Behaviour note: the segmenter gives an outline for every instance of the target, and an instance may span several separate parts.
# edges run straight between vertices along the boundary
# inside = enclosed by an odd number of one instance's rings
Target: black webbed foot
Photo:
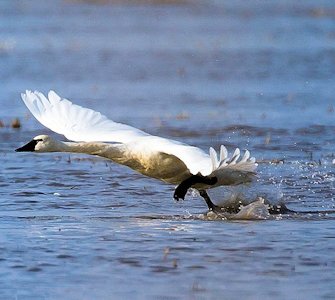
[[[174,192],[173,198],[177,201],[179,201],[181,198],[183,201],[187,192],[188,188],[186,188],[180,184],[179,187],[178,185]]]
[[[201,183],[209,185],[213,185],[217,183],[217,178],[215,177],[207,177],[200,175],[193,175],[188,178],[179,184],[175,190],[174,195],[173,194],[174,199],[178,201],[178,200],[182,199],[184,200],[186,194],[189,188],[196,184]]]

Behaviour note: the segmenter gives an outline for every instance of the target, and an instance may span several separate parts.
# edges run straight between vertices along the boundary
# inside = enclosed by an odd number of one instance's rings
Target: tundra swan
[[[210,148],[208,154],[199,148],[169,139],[151,135],[145,132],[127,125],[115,122],[98,112],[75,104],[66,99],[62,98],[53,91],[48,92],[48,97],[37,91],[33,92],[28,90],[21,94],[22,99],[30,111],[39,122],[56,133],[64,135],[67,139],[74,142],[64,142],[56,140],[46,135],[40,135],[33,138],[30,142],[15,150],[19,152],[25,151],[44,152],[66,152],[83,153],[100,156],[129,167],[142,174],[177,186],[174,193],[174,200],[184,199],[189,188],[195,188],[204,199],[209,209],[214,210],[219,208],[211,200],[206,191],[207,189],[223,185],[237,185],[247,183],[253,179],[257,165],[254,158],[250,157],[250,153],[247,149],[242,157],[238,147],[230,157],[226,148],[221,145],[219,157],[214,149]]]

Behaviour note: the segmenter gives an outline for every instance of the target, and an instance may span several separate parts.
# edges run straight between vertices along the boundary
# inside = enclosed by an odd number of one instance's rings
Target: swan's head
[[[54,152],[58,150],[58,142],[47,135],[41,135],[34,137],[30,142],[23,146],[15,150],[15,151],[20,152]]]

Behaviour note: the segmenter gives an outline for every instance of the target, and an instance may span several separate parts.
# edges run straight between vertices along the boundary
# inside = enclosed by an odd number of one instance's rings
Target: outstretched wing
[[[250,151],[246,150],[242,158],[240,160],[241,153],[239,148],[236,148],[233,154],[230,157],[225,146],[221,145],[219,160],[216,151],[212,147],[208,150],[211,158],[212,166],[212,172],[218,172],[223,169],[230,169],[248,172],[253,172],[257,169],[257,164],[255,158],[250,156]]]
[[[90,109],[74,104],[68,100],[60,97],[53,91],[49,91],[48,98],[38,91],[32,92],[27,90],[26,93],[21,94],[22,99],[35,118],[42,124],[56,133],[63,134],[68,140],[90,142],[90,141],[127,143],[139,137],[148,136],[148,134],[140,130],[130,126],[112,121],[100,113]]]
[[[221,145],[219,158],[214,148],[210,148],[208,154],[199,148],[175,141],[154,136],[150,136],[139,140],[137,142],[140,146],[138,152],[143,153],[147,150],[149,150],[155,153],[164,153],[171,156],[171,158],[175,157],[184,163],[189,172],[194,175],[201,174],[202,176],[217,177],[219,185],[232,185],[239,184],[251,181],[254,177],[257,165],[255,158],[250,156],[250,153],[247,149],[242,157],[240,151],[237,147],[231,156],[223,145]]]
[[[246,183],[252,181],[254,177],[257,166],[258,166],[254,157],[250,157],[250,152],[246,150],[242,158],[240,158],[241,154],[239,148],[236,148],[233,154],[230,157],[226,148],[222,145],[220,149],[220,153],[219,160],[217,154],[213,148],[210,148],[210,154],[212,165],[212,173],[208,176],[213,176],[217,177],[219,185],[234,185]]]

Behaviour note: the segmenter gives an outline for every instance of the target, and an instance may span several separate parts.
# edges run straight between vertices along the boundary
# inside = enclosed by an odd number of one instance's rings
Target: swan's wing
[[[100,113],[90,109],[82,107],[58,96],[54,91],[49,91],[48,98],[38,91],[32,92],[27,90],[26,93],[21,94],[22,99],[30,111],[39,122],[56,133],[63,134],[68,140],[91,142],[91,141],[108,142],[114,142],[127,143],[139,137],[148,136],[148,134],[140,130],[124,124],[114,122]]]
[[[209,155],[199,148],[175,142],[175,145],[166,148],[165,152],[171,155],[174,155],[184,162],[190,173],[194,175],[199,174],[206,176],[215,176],[219,178],[223,177],[223,181],[225,181],[224,177],[229,177],[233,174],[238,177],[242,176],[242,178],[245,174],[254,175],[257,167],[257,164],[254,157],[250,157],[250,153],[247,149],[240,160],[240,151],[238,147],[230,157],[227,150],[222,144],[220,151],[220,157],[218,158],[216,151],[212,148],[209,149]],[[231,181],[226,178],[227,182]]]
[[[148,136],[133,143],[129,146],[137,153],[148,153],[148,155],[144,155],[144,157],[151,157],[152,154],[159,153],[163,153],[170,156],[173,160],[174,157],[183,162],[189,173],[194,175],[199,174],[206,176],[213,176],[218,177],[219,181],[225,184],[232,184],[243,183],[245,178],[246,183],[254,175],[257,165],[254,158],[250,157],[250,153],[247,149],[240,160],[240,150],[237,148],[232,155],[229,155],[227,150],[222,144],[220,151],[220,155],[218,159],[216,151],[211,147],[208,154],[199,148],[176,141],[155,136]]]
[[[206,173],[211,173],[211,163],[209,155],[199,148],[182,143],[177,141],[156,136],[149,136],[139,139],[134,143],[128,146],[137,153],[141,153],[144,158],[150,158],[153,154],[153,156],[158,153],[164,153],[172,158],[172,162],[174,161],[173,157],[175,157],[179,160],[182,161],[191,174]],[[175,168],[172,164],[170,168]]]
[[[159,151],[176,157],[183,162],[190,173],[194,175],[200,174],[204,176],[215,177],[218,179],[217,185],[234,185],[246,183],[254,180],[257,164],[254,157],[250,157],[250,152],[246,150],[242,158],[240,158],[241,154],[238,148],[229,156],[227,149],[222,145],[220,151],[220,157],[212,147],[210,149],[208,154],[198,148],[173,141],[168,140],[164,148],[156,149]],[[153,143],[157,145],[160,143]]]
[[[250,153],[247,149],[240,160],[241,153],[239,148],[236,148],[233,154],[230,157],[227,150],[223,145],[221,145],[220,152],[220,160],[218,160],[215,150],[212,148],[210,148],[210,154],[212,162],[213,162],[212,167],[212,172],[216,172],[218,173],[222,170],[231,169],[235,171],[251,172],[255,172],[258,165],[254,157],[250,157]]]
[[[241,154],[239,148],[236,148],[233,154],[230,157],[227,150],[222,144],[220,151],[220,159],[218,159],[217,155],[214,149],[210,147],[210,153],[212,164],[212,170],[208,176],[214,176],[218,178],[219,185],[235,185],[249,182],[253,180],[255,176],[255,172],[257,167],[258,166],[254,157],[250,157],[250,152],[246,150],[242,158],[240,158]]]

